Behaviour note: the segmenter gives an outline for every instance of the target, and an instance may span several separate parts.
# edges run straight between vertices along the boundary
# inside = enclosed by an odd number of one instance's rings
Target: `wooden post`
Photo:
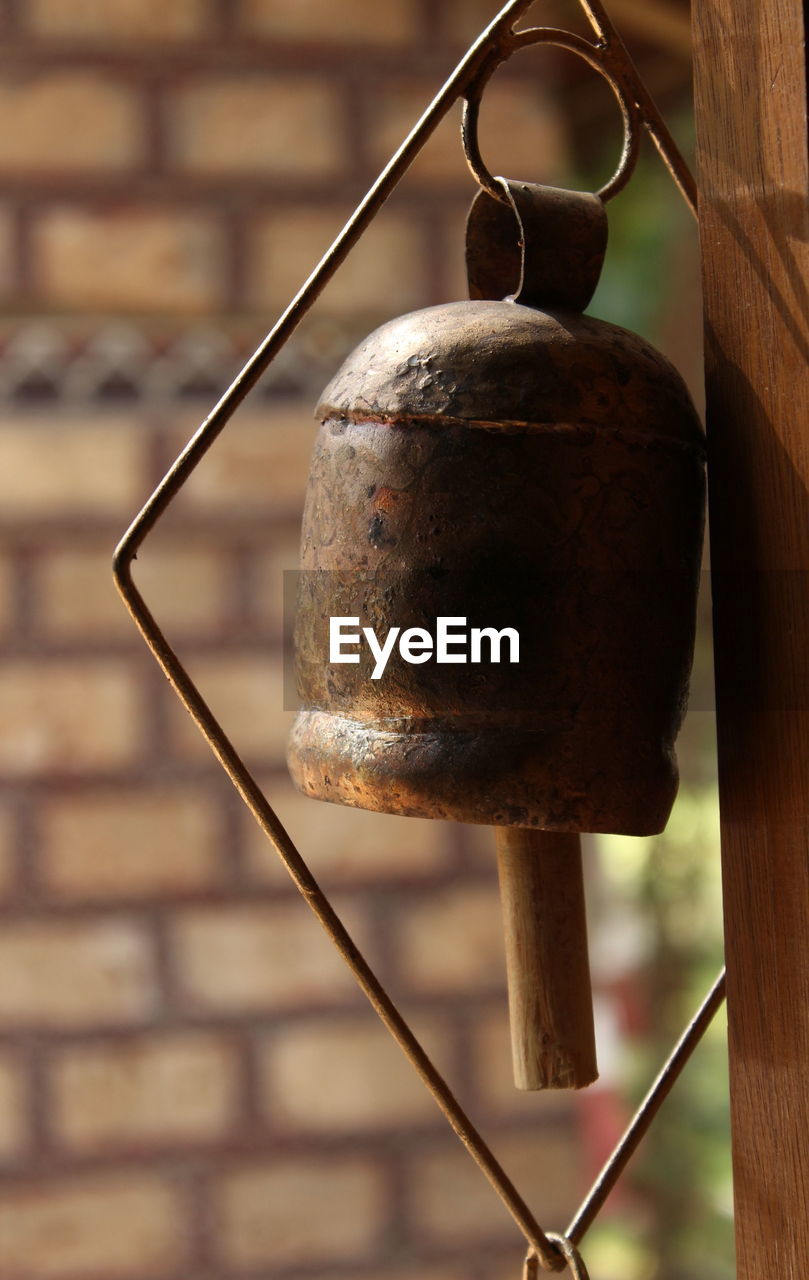
[[[801,0],[694,0],[695,61],[701,228],[704,274],[712,552],[720,787],[727,952],[730,1068],[739,1280],[799,1280],[809,1268],[809,726],[809,179],[804,15]]]
[[[580,838],[578,834],[503,827],[496,829],[499,879],[505,938],[514,1079],[517,1089],[526,1090],[581,1088],[595,1081],[597,1075]]]

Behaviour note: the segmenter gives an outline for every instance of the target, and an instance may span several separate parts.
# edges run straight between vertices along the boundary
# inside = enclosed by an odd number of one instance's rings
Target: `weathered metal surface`
[[[702,430],[681,378],[665,359],[635,334],[572,312],[546,313],[509,302],[478,301],[431,308],[384,325],[351,355],[324,395],[304,519],[297,639],[301,710],[292,734],[288,761],[297,786],[313,797],[389,812],[554,830],[650,833],[663,828],[677,790],[674,742],[684,709],[691,660],[704,498]],[[390,626],[433,628],[439,615],[465,617],[470,627],[515,627],[521,635],[520,665],[409,665],[394,653],[381,680],[372,680],[369,657],[351,666],[329,663],[328,617],[355,616],[384,636]]]
[[[607,243],[608,231],[605,205],[597,195],[499,179],[508,201],[497,200],[484,190],[479,191],[469,212],[466,231],[467,266],[470,297],[475,300],[510,298],[517,303],[582,310],[589,304],[599,280]]]
[[[454,424],[494,430],[539,432],[543,427],[598,428],[600,435],[640,445],[686,445],[702,454],[705,437],[684,382],[668,361],[642,338],[618,326],[573,312],[544,312],[531,307],[492,301],[448,303],[400,317],[379,328],[350,354],[324,393],[315,413],[322,422],[416,424],[441,428]]]

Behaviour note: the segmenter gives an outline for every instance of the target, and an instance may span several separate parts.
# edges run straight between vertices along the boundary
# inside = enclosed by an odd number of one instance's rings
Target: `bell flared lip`
[[[669,742],[618,742],[609,730],[594,734],[586,725],[572,731],[451,731],[444,727],[404,733],[385,724],[354,720],[319,708],[303,708],[298,714],[290,735],[287,760],[292,780],[301,792],[316,799],[384,813],[502,826],[640,836],[657,834],[664,829],[677,793],[678,775],[674,749]]]

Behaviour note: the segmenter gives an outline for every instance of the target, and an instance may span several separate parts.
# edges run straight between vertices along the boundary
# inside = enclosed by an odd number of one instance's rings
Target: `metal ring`
[[[494,178],[482,158],[479,145],[478,130],[480,106],[484,89],[497,67],[518,49],[537,44],[547,44],[564,49],[582,58],[607,81],[614,93],[622,114],[624,133],[623,148],[616,171],[606,184],[596,193],[603,201],[607,201],[623,189],[632,175],[638,159],[640,139],[639,116],[634,103],[608,69],[598,46],[575,34],[551,28],[535,28],[514,33],[507,53],[485,66],[465,99],[462,126],[462,139],[467,162],[479,185],[501,203],[507,199],[499,182]]]
[[[576,1246],[569,1238],[550,1232],[546,1232],[547,1238],[558,1250],[564,1258],[573,1280],[589,1280],[589,1274]]]

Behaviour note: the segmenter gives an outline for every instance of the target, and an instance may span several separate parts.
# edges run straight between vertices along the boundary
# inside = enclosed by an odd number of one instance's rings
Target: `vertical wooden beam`
[[[809,1268],[809,621],[809,178],[804,15],[801,0],[694,0],[695,64],[701,224],[705,297],[710,496],[732,1109],[739,1280],[799,1280]]]

